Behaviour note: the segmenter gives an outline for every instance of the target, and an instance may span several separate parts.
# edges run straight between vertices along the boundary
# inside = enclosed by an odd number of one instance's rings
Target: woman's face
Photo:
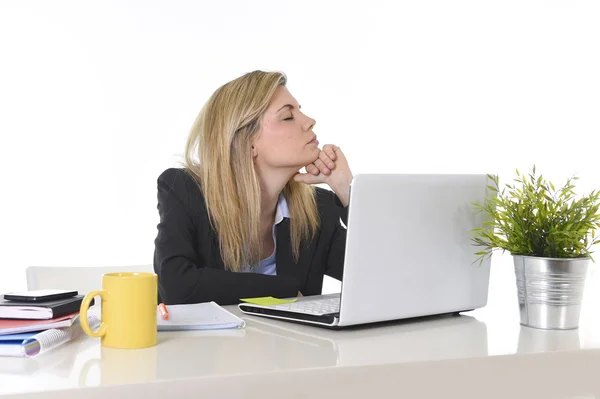
[[[260,131],[254,141],[253,148],[253,156],[256,164],[270,168],[283,168],[295,171],[313,162],[318,158],[320,151],[313,128],[317,121],[303,114],[298,103],[285,87],[280,85],[275,92],[268,108],[264,114]]]

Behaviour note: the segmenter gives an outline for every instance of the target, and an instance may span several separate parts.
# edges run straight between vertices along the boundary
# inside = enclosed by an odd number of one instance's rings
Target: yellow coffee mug
[[[80,322],[83,330],[88,336],[101,338],[101,343],[104,347],[135,349],[155,346],[157,342],[157,275],[153,273],[133,272],[103,274],[102,280],[102,290],[93,291],[86,294],[80,308]],[[87,313],[92,299],[97,295],[101,297],[101,317],[102,323],[96,331],[91,331],[87,318]]]

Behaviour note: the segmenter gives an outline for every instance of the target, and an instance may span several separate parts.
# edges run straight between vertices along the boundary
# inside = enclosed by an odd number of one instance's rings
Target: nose
[[[312,129],[316,124],[316,120],[307,116],[306,115],[305,130],[306,131],[308,131]]]

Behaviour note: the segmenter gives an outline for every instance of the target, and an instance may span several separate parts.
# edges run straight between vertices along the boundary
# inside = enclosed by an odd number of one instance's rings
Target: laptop
[[[491,261],[489,257],[481,263],[475,252],[482,249],[473,245],[471,229],[484,226],[485,214],[476,212],[473,202],[483,204],[486,198],[494,194],[488,187],[488,176],[484,174],[358,174],[351,183],[344,270],[340,293],[301,297],[291,303],[264,306],[242,302],[238,306],[243,313],[337,329],[352,326],[437,315],[455,314],[480,308],[487,304]]]

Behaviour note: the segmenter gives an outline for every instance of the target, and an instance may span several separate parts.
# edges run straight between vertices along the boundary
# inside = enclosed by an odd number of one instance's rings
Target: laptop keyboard
[[[340,297],[335,297],[333,298],[326,298],[311,300],[307,300],[296,302],[276,305],[271,307],[278,310],[295,312],[316,315],[322,315],[326,314],[339,313],[340,303]]]

